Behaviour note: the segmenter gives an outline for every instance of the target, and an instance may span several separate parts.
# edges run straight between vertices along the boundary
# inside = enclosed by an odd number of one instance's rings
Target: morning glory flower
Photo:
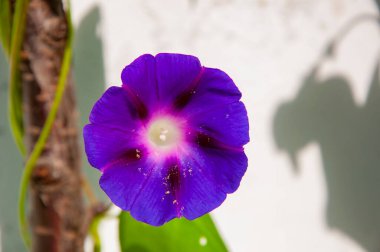
[[[101,171],[100,186],[115,205],[130,213],[136,219],[152,225],[159,226],[176,217],[183,217],[192,220],[201,216],[218,207],[225,199],[227,194],[234,192],[238,187],[247,167],[247,160],[243,146],[249,141],[247,113],[244,104],[240,101],[241,93],[228,75],[223,71],[202,66],[196,57],[187,55],[162,53],[155,56],[143,55],[124,68],[121,74],[122,87],[111,86],[94,105],[89,118],[90,123],[84,127],[85,150],[90,164]]]

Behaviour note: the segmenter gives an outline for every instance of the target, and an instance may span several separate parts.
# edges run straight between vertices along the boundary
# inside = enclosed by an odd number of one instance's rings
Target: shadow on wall
[[[380,252],[380,129],[380,98],[379,61],[373,71],[371,87],[365,104],[359,106],[355,104],[348,80],[341,76],[334,76],[322,81],[317,78],[315,69],[303,80],[302,87],[295,99],[281,105],[275,115],[273,128],[274,136],[277,146],[288,153],[297,172],[297,153],[306,145],[311,142],[316,142],[320,148],[323,161],[324,173],[326,178],[328,195],[327,215],[327,222],[330,227],[339,230],[354,239],[369,252]]]
[[[84,172],[89,179],[97,195],[104,199],[106,198],[98,185],[98,181],[100,175],[98,171],[90,167],[84,152],[82,132],[83,126],[88,123],[88,117],[92,107],[95,102],[101,95],[104,91],[105,83],[103,52],[103,44],[101,39],[97,32],[101,21],[100,10],[98,6],[94,6],[82,19],[75,34],[74,55],[74,78],[76,87],[77,101],[80,113],[80,137],[82,149],[82,167]]]
[[[1,48],[0,50],[0,200],[0,226],[1,232],[0,242],[1,246],[0,251],[25,251],[18,230],[17,208],[18,186],[20,180],[23,163],[21,157],[15,145],[10,132],[7,111],[8,73],[8,64]],[[81,21],[76,32],[74,54],[74,70],[77,98],[80,114],[81,128],[88,120],[88,114],[95,100],[103,93],[105,81],[104,75],[102,41],[96,34],[96,28],[100,21],[100,13],[98,7],[93,7]],[[83,156],[83,168],[93,183],[97,185],[98,175],[95,169],[90,169],[85,156]]]
[[[18,230],[17,212],[18,186],[21,176],[23,161],[21,156],[12,138],[9,125],[7,109],[8,91],[8,74],[9,70],[7,61],[1,47],[0,50],[0,200],[0,227],[1,231],[0,244],[2,247],[0,251],[26,251],[21,241]]]

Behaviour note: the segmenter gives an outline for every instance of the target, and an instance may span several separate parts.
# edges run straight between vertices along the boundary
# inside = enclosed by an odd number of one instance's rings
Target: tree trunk
[[[29,192],[30,204],[30,226],[32,234],[32,252],[74,252],[83,251],[86,225],[85,210],[81,187],[80,156],[77,122],[78,117],[75,103],[72,76],[69,74],[64,95],[53,127],[43,152],[37,163],[33,173]],[[29,154],[32,150],[37,140],[52,104],[55,94],[68,32],[68,26],[61,0],[30,0],[22,52],[21,68],[25,135],[25,141]]]

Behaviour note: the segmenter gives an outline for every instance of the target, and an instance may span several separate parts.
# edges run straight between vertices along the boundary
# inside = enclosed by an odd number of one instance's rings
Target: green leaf
[[[139,222],[132,218],[128,212],[122,212],[119,216],[119,238],[122,252],[179,252],[223,252],[227,250],[210,216],[206,215],[195,220],[191,221],[184,218],[173,220],[160,227],[151,226],[145,223]]]
[[[10,47],[11,35],[12,23],[11,16],[10,1],[8,0],[0,0],[0,41],[3,47],[5,53],[9,58],[10,52]]]

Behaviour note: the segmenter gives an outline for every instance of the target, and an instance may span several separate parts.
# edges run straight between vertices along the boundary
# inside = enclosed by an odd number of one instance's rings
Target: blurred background
[[[230,250],[236,252],[268,251],[317,252],[376,252],[380,251],[380,94],[379,71],[380,53],[379,2],[372,0],[243,0],[113,0],[109,1],[82,0],[72,2],[73,20],[76,28],[74,58],[75,79],[82,126],[87,122],[87,117],[92,106],[107,86],[120,85],[120,73],[124,66],[143,53],[174,52],[196,55],[204,65],[222,69],[230,75],[241,90],[249,114],[251,142],[245,147],[249,159],[249,168],[237,192],[229,196],[224,204],[212,213],[217,226]],[[22,167],[22,162],[10,135],[6,114],[8,69],[4,55],[0,52],[0,198],[0,252],[22,251],[23,246],[18,236],[16,210],[18,183]],[[101,232],[106,233],[104,251],[117,252],[116,222],[111,221],[102,224]],[[99,175],[83,159],[84,169],[96,186]]]

